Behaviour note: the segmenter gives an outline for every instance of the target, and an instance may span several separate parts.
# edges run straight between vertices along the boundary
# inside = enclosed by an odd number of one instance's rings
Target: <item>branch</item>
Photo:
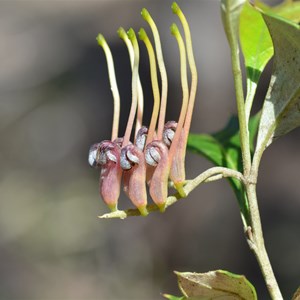
[[[198,185],[202,183],[215,181],[224,178],[229,177],[233,177],[239,180],[245,185],[245,179],[242,173],[238,171],[222,167],[212,167],[202,173],[192,180],[188,180],[185,185],[183,189],[187,197]],[[140,216],[140,213],[138,209],[130,209],[126,210],[118,210],[114,212],[107,213],[98,217],[102,219],[117,218],[124,219],[128,217],[135,216]],[[168,197],[166,203],[166,208],[174,204],[183,197],[177,193]],[[158,211],[160,210],[155,204],[146,205],[149,212]]]

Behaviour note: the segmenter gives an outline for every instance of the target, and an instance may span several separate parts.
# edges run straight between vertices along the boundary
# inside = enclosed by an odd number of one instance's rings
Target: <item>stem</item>
[[[256,185],[252,183],[246,184],[246,189],[249,205],[251,227],[249,227],[246,233],[248,243],[250,248],[254,253],[258,262],[264,278],[268,290],[272,299],[277,300],[283,300],[280,290],[273,271],[267,252],[265,246],[263,235],[261,222],[258,205],[256,193]]]
[[[242,2],[234,4],[234,1],[225,1],[221,1],[222,15],[223,19],[224,27],[230,47],[231,55],[232,67],[236,97],[238,116],[239,121],[240,135],[242,158],[243,161],[244,175],[246,178],[250,174],[251,162],[251,157],[249,141],[249,134],[247,124],[246,114],[245,109],[245,103],[243,91],[242,72],[241,72],[239,52],[240,53],[238,38],[238,25],[239,21],[238,17],[242,6]]]
[[[251,166],[251,160],[249,140],[249,134],[247,126],[245,110],[245,105],[243,92],[242,75],[240,66],[239,53],[239,49],[234,49],[234,47],[231,47],[231,53],[232,65],[234,80],[238,113],[240,132],[241,147],[244,170],[244,174],[245,176],[249,175]]]
[[[250,248],[254,253],[258,262],[270,294],[271,298],[275,300],[281,300],[283,299],[280,291],[265,248],[256,192],[256,185],[259,163],[264,146],[257,151],[251,164],[250,144],[249,142],[248,119],[250,113],[253,95],[248,95],[245,106],[243,91],[241,67],[240,66],[238,35],[239,14],[242,8],[243,2],[222,0],[221,4],[224,26],[230,46],[233,72],[238,114],[240,131],[241,150],[242,154],[244,176],[246,180],[245,187],[249,208],[249,217],[249,225],[246,229],[247,241]]]

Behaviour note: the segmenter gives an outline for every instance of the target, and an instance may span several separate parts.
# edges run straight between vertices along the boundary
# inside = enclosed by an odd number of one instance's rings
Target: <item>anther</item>
[[[161,158],[161,156],[157,149],[151,145],[151,147],[147,147],[146,150],[145,155],[145,159],[148,165],[155,167],[157,166]]]
[[[163,142],[169,147],[170,147],[175,135],[175,133],[177,126],[177,122],[173,121],[169,121],[165,124],[163,132]]]
[[[136,136],[136,138],[135,145],[142,151],[144,151],[144,148],[146,144],[146,141],[148,133],[148,128],[146,126],[142,126],[138,132]]]
[[[98,161],[97,159],[98,153],[98,151],[100,143],[97,143],[92,145],[89,150],[88,161],[90,166],[94,168],[99,168],[101,166]]]

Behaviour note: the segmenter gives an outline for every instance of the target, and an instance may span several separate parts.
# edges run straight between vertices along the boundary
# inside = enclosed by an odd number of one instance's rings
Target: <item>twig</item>
[[[233,177],[239,180],[243,183],[245,183],[245,179],[243,175],[238,171],[237,171],[222,167],[212,167],[202,173],[192,180],[188,180],[183,188],[187,197],[199,184],[206,182],[210,182],[224,178],[229,177]],[[129,209],[127,210],[120,210],[99,216],[100,219],[117,218],[124,219],[128,217],[135,216],[140,216],[140,213],[138,209]],[[174,204],[183,197],[177,193],[168,197],[166,203],[166,208]],[[147,210],[150,212],[158,211],[159,209],[155,204],[147,205]]]

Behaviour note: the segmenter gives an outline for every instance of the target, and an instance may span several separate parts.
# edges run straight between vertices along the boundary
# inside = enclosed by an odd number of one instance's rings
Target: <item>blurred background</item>
[[[141,9],[146,6],[155,20],[160,31],[169,81],[168,120],[177,118],[180,107],[181,93],[178,49],[175,40],[169,33],[169,25],[176,20],[170,9],[171,1],[104,0],[94,1],[0,1],[0,8],[0,273],[0,300],[95,300],[145,300],[162,299],[161,292],[179,294],[173,270],[204,272],[217,269],[224,269],[245,275],[257,287],[259,299],[268,299],[267,292],[257,264],[245,241],[236,200],[226,180],[200,186],[186,199],[173,206],[165,214],[154,213],[145,218],[134,217],[123,220],[101,220],[96,217],[108,211],[98,194],[99,172],[90,168],[87,162],[88,151],[91,144],[110,137],[113,108],[105,57],[95,38],[100,31],[110,44],[115,60],[116,71],[121,97],[121,123],[120,134],[124,133],[131,100],[131,75],[127,49],[115,32],[119,26],[138,30],[142,25],[149,29],[140,16]],[[300,284],[300,217],[299,157],[300,131],[296,130],[274,143],[264,154],[260,171],[258,193],[267,249],[284,296],[287,300]],[[178,1],[190,22],[199,74],[199,86],[191,132],[211,133],[221,129],[236,111],[229,51],[220,20],[219,0],[186,1]],[[142,43],[140,69],[146,104],[145,125],[149,122],[152,104],[148,57]],[[192,178],[211,165],[203,159],[188,152],[186,165],[188,178]],[[265,79],[259,89],[255,110],[258,110],[267,88],[270,66],[263,75]],[[123,194],[120,199],[120,208],[128,208],[132,206]]]

